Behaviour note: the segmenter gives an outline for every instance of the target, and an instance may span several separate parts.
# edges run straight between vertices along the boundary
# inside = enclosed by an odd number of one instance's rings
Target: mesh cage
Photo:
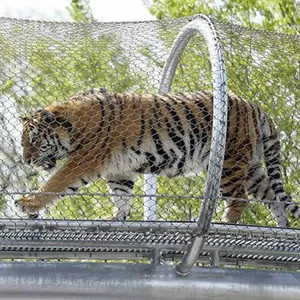
[[[207,44],[202,34],[194,34],[180,57],[171,88],[171,94],[157,94],[164,66],[176,36],[192,20],[187,18],[172,20],[126,23],[96,23],[84,24],[41,22],[0,18],[0,25],[1,147],[1,238],[4,245],[0,254],[3,258],[41,257],[46,258],[139,259],[176,260],[181,257],[193,238],[199,234],[198,216],[204,199],[213,123],[213,73]],[[212,206],[206,218],[213,212],[213,225],[206,234],[207,238],[198,261],[230,264],[289,265],[299,267],[299,211],[295,203],[298,198],[298,117],[299,37],[263,31],[256,31],[212,20],[222,45],[227,72],[229,96],[227,140],[221,184],[221,193],[214,211]]]

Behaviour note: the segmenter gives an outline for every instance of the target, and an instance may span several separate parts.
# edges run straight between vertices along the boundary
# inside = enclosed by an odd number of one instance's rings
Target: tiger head
[[[49,170],[56,166],[56,161],[65,157],[69,154],[71,148],[70,139],[70,133],[72,130],[72,124],[67,120],[53,114],[53,113],[46,110],[41,110],[29,117],[22,117],[23,125],[22,141],[23,153],[23,158],[26,163],[43,167],[44,170]]]

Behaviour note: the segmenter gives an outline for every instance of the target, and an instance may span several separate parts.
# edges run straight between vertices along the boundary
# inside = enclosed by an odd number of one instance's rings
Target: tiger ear
[[[55,118],[54,114],[53,114],[50,112],[46,110],[41,110],[40,113],[41,118],[44,123],[50,124],[55,122]]]
[[[21,116],[20,117],[20,118],[23,123],[27,121],[29,121],[30,117],[23,115]]]

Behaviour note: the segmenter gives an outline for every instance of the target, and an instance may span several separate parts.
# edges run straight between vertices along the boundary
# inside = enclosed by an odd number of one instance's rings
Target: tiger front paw
[[[15,201],[15,205],[20,212],[25,213],[32,219],[36,219],[39,216],[38,211],[40,211],[43,207],[41,203],[36,197],[35,195],[26,195],[21,198]]]

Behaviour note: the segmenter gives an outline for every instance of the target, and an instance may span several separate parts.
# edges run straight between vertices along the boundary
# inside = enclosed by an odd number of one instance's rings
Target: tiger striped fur
[[[82,186],[101,177],[105,178],[110,190],[114,194],[113,199],[115,204],[114,217],[120,221],[128,216],[131,207],[130,199],[136,177],[141,174],[151,173],[169,177],[198,173],[207,167],[211,140],[213,103],[211,92],[152,94],[131,94],[111,93],[104,89],[100,89],[77,95],[57,105],[51,105],[29,117],[23,118],[23,128],[22,143],[24,160],[28,163],[48,169],[56,167],[56,160],[66,157],[65,163],[40,190],[49,194],[26,195],[15,203],[28,214],[34,214],[46,206],[57,197],[54,193],[64,193],[73,192]],[[236,96],[229,96],[227,142],[221,184],[221,193],[228,203],[222,219],[230,223],[237,223],[247,203],[247,194],[257,199],[269,200],[267,205],[278,225],[284,227],[289,225],[287,211],[291,212],[295,217],[299,217],[300,209],[285,191],[282,183],[280,169],[280,145],[273,121],[258,107]]]

